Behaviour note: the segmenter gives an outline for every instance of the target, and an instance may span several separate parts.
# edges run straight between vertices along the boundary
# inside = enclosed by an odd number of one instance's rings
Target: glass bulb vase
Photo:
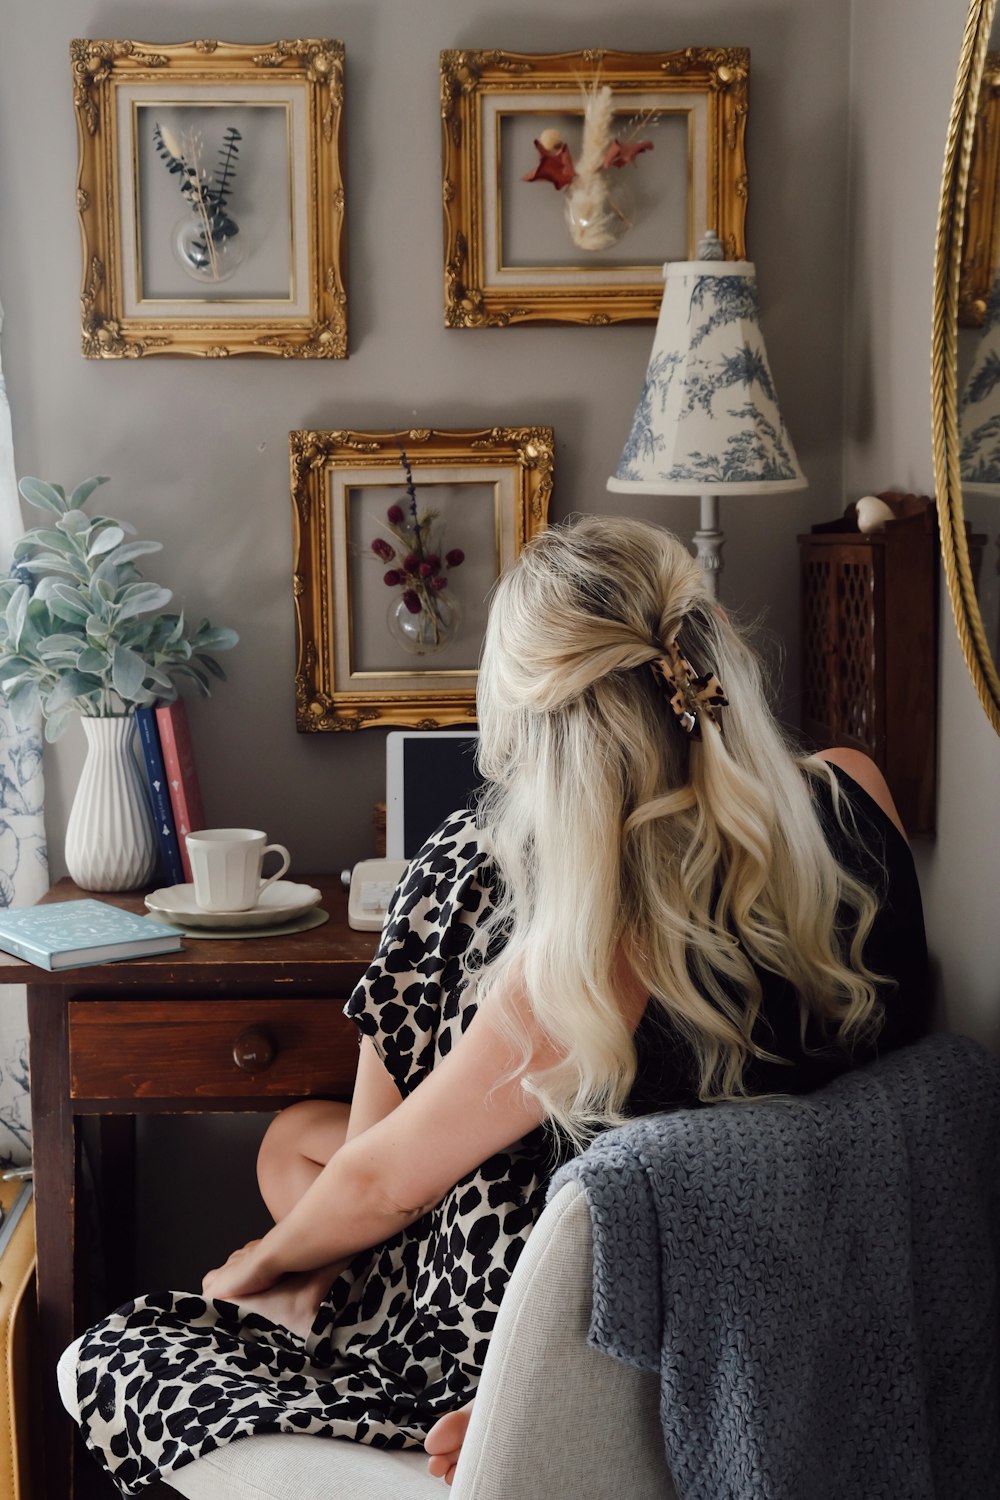
[[[443,591],[434,595],[429,607],[423,605],[419,611],[410,612],[402,595],[389,606],[387,621],[390,636],[410,654],[417,656],[430,656],[442,650],[454,640],[460,627],[461,611],[458,599],[448,597]]]

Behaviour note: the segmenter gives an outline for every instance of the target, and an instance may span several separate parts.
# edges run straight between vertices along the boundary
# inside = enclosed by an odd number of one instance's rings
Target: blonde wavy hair
[[[559,1064],[525,1077],[551,1122],[579,1144],[598,1126],[619,1122],[637,1065],[616,985],[622,958],[694,1051],[701,1100],[745,1097],[744,1073],[749,1057],[769,1057],[751,1037],[763,996],[756,968],[787,978],[799,997],[802,1035],[812,1015],[847,1048],[875,1032],[882,1018],[875,982],[861,955],[876,909],[875,895],[835,861],[822,831],[808,777],[826,777],[837,799],[836,779],[824,761],[796,757],[768,709],[757,659],[707,593],[702,571],[677,537],[640,521],[592,517],[551,528],[534,539],[497,586],[486,633],[479,685],[480,767],[487,781],[478,816],[501,882],[497,903],[471,955],[479,1002],[493,996],[526,1064],[531,1050],[508,999],[516,989],[563,1057]],[[653,664],[672,640],[697,673],[716,672],[728,696],[720,733],[706,724],[700,739],[687,736],[677,723]]]

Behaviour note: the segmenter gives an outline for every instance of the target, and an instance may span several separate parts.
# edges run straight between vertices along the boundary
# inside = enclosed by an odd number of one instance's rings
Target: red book
[[[184,701],[180,698],[156,708],[156,718],[185,879],[190,883],[193,878],[186,842],[186,835],[205,826],[204,812],[195,767],[193,749]]]

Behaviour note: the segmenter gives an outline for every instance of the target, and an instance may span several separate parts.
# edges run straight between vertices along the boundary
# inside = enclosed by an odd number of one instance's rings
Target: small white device
[[[404,859],[372,859],[357,863],[351,872],[348,906],[348,924],[355,930],[380,931],[384,925],[391,896],[407,867],[408,861]]]
[[[476,765],[477,731],[467,729],[452,731],[405,731],[388,733],[386,741],[386,853],[389,859],[412,859],[435,829],[451,814],[468,805],[481,780]]]

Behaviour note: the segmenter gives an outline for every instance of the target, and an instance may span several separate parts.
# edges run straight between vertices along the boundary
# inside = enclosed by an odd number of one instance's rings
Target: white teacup
[[[267,844],[265,832],[247,828],[201,829],[187,835],[186,842],[191,864],[196,905],[209,912],[229,912],[253,909],[257,905],[264,890],[287,871],[291,860],[288,850],[279,844]],[[269,852],[276,852],[283,858],[279,868],[267,877],[261,877],[263,858]]]

